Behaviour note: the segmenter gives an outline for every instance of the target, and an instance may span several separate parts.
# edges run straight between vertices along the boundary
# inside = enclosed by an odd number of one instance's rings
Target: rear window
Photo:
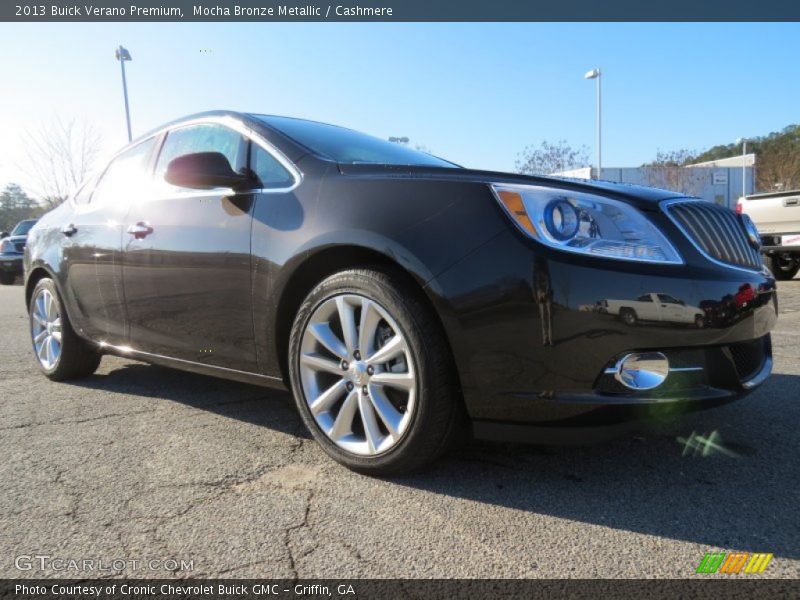
[[[357,164],[357,163],[446,167],[456,167],[457,165],[426,153],[372,136],[342,127],[294,118],[258,115],[259,119],[322,157],[341,163]]]
[[[11,233],[12,236],[27,235],[32,227],[36,224],[36,220],[25,220],[27,221],[22,221],[17,224]]]

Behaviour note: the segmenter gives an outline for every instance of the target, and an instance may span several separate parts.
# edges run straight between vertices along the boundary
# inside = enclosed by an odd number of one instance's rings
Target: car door
[[[638,318],[642,320],[656,321],[660,319],[659,311],[650,294],[644,294],[636,299],[636,305],[635,309],[637,313]]]
[[[694,318],[694,314],[690,314],[688,310],[683,306],[679,300],[667,294],[658,294],[658,298],[663,316],[662,320],[669,322],[682,323],[693,322]]]
[[[69,221],[61,230],[64,259],[61,263],[66,267],[65,291],[73,325],[86,336],[96,341],[117,344],[124,343],[127,334],[124,298],[122,291],[121,252],[123,221],[133,199],[142,194],[146,195],[149,183],[148,166],[156,139],[150,138],[126,150],[114,158],[99,176],[85,183],[72,200],[73,208]]]
[[[136,350],[163,356],[251,372],[257,371],[252,318],[250,251],[253,193],[236,193],[227,188],[200,190],[177,187],[166,182],[164,176],[170,161],[180,156],[200,152],[220,152],[227,158],[235,171],[246,166],[247,140],[238,131],[218,123],[197,123],[170,130],[163,141],[154,169],[154,195],[132,204],[127,216],[123,258],[123,278],[130,329],[130,345]]]

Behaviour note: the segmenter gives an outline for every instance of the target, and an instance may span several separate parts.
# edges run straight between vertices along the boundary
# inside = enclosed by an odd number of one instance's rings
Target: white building
[[[742,196],[742,178],[744,172],[746,196],[755,192],[755,154],[698,163],[682,167],[642,167],[602,168],[599,178],[596,167],[581,168],[552,174],[556,176],[583,179],[601,179],[610,181],[657,187],[696,197],[734,209],[738,198]]]

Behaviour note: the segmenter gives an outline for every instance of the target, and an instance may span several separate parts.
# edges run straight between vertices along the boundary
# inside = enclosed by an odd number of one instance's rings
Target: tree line
[[[747,140],[747,151],[756,154],[756,190],[762,192],[800,189],[800,125],[792,124],[781,130]],[[742,142],[715,146],[702,152],[685,149],[670,151],[658,150],[654,160],[641,166],[650,168],[651,185],[686,192],[695,185],[694,180],[700,175],[682,167],[695,163],[741,156],[743,151]],[[546,175],[589,166],[589,151],[585,146],[574,148],[565,139],[554,143],[544,141],[538,146],[529,146],[517,155],[516,172],[533,175]]]
[[[800,124],[792,124],[779,131],[747,140],[747,151],[756,153],[756,183],[758,191],[779,191],[800,189]],[[692,162],[700,162],[738,156],[743,153],[743,142],[715,146],[697,155]]]

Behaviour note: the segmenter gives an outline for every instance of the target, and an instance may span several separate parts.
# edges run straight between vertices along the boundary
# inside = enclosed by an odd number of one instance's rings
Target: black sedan
[[[34,226],[37,221],[36,219],[28,219],[18,222],[10,234],[4,233],[7,236],[0,240],[0,284],[5,285],[9,285],[13,284],[17,277],[23,275],[23,254],[29,231]]]
[[[441,455],[464,430],[483,438],[549,440],[652,414],[713,406],[740,396],[764,381],[772,369],[770,335],[778,311],[774,278],[761,264],[755,227],[728,209],[666,191],[623,185],[468,170],[431,155],[340,127],[300,119],[214,111],[175,121],[131,143],[67,202],[42,218],[32,231],[25,251],[26,293],[34,351],[42,371],[55,381],[93,374],[103,354],[114,354],[221,377],[292,389],[302,419],[326,452],[339,462],[362,472],[386,474],[410,471]]]

